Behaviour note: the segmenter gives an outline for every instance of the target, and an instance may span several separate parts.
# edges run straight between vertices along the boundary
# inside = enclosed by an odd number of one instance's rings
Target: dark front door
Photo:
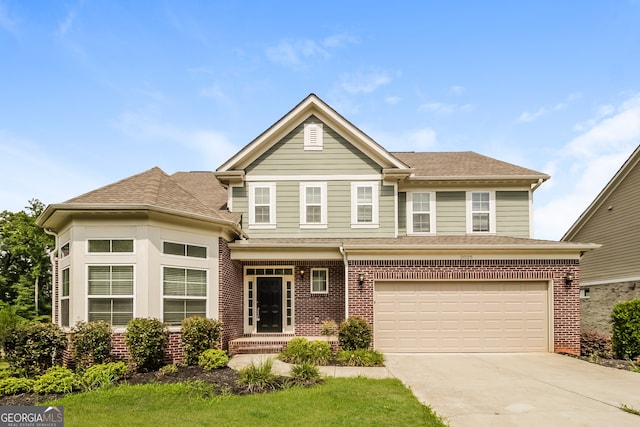
[[[257,332],[274,332],[278,333],[282,332],[282,277],[257,277],[257,301],[259,317],[257,324]]]

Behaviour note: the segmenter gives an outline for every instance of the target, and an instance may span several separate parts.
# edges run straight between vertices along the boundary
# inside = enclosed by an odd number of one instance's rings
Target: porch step
[[[284,349],[285,345],[273,345],[269,346],[261,345],[256,345],[254,346],[247,346],[237,347],[234,351],[230,351],[234,354],[269,354],[280,353]]]
[[[295,336],[252,336],[248,337],[242,337],[229,341],[229,353],[233,355],[236,354],[267,354],[280,353],[286,346],[291,339],[296,338]],[[328,338],[326,337],[306,337],[309,341],[320,340],[328,341],[333,351],[337,351],[338,343],[335,337]]]

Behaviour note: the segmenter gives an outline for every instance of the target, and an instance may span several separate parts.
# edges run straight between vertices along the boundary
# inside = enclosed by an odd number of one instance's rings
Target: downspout
[[[52,295],[58,295],[58,281],[59,275],[58,266],[56,262],[57,255],[58,249],[58,234],[55,232],[44,227],[43,229],[45,233],[54,237],[54,249],[51,251],[49,253],[53,276],[52,279]],[[54,313],[56,305],[56,301],[52,301],[51,316],[52,324],[55,320]]]
[[[349,318],[349,285],[348,281],[349,277],[348,261],[346,252],[342,245],[338,248],[343,257],[345,277],[345,320]]]

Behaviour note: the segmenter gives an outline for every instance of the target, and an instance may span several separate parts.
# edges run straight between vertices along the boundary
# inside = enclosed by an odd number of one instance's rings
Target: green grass
[[[422,405],[400,381],[395,379],[329,378],[324,384],[311,388],[294,388],[272,393],[246,396],[221,396],[205,397],[207,386],[202,384],[187,384],[122,386],[111,389],[72,395],[48,404],[65,406],[65,427],[82,426],[174,426],[178,425],[201,426],[280,426],[285,425],[308,426],[445,426],[429,407]]]

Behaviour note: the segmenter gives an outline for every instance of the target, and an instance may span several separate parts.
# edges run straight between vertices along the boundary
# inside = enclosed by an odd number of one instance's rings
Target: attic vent
[[[304,125],[304,150],[323,150],[323,129],[321,123],[308,123]]]

